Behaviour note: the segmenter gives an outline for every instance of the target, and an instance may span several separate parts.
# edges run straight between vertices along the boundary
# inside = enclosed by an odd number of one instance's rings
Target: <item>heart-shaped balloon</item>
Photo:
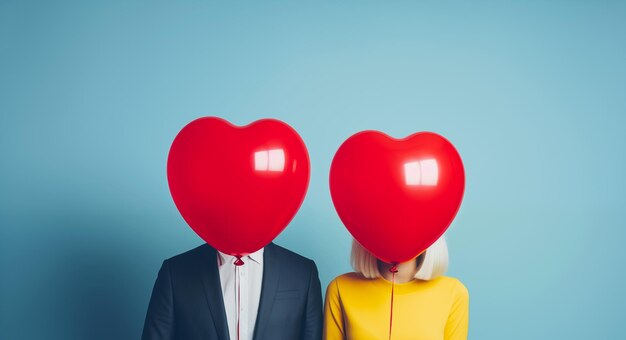
[[[176,206],[187,223],[202,239],[217,249],[230,255],[241,256],[257,251],[272,241],[290,222],[303,202],[308,186],[310,171],[308,152],[304,143],[296,131],[284,122],[272,119],[262,119],[243,127],[237,127],[222,119],[214,117],[204,117],[191,122],[178,133],[171,146],[167,163],[167,174],[170,191]]]
[[[443,234],[452,222],[460,206],[464,192],[465,178],[462,160],[453,145],[440,135],[429,132],[420,132],[403,139],[395,139],[377,131],[364,131],[351,136],[340,146],[333,159],[330,171],[330,189],[333,203],[342,222],[357,241],[379,259],[389,263],[399,263],[412,259],[425,250]]]

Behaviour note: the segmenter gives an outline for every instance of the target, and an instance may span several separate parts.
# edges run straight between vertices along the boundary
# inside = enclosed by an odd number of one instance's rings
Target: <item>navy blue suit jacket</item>
[[[155,283],[148,309],[143,331],[142,340],[178,339],[191,340],[195,339],[228,340],[229,336],[217,264],[217,254],[215,249],[205,244],[194,249],[164,261]],[[320,340],[322,336],[322,300],[320,283],[317,269],[314,262],[277,245],[270,243],[264,251],[262,288],[257,318],[254,331],[254,340]]]

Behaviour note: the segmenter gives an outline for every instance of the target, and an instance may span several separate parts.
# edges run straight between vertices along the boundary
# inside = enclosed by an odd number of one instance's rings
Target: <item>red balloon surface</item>
[[[222,119],[214,117],[204,117],[191,122],[179,132],[171,146],[167,163],[167,174],[170,191],[176,206],[187,223],[202,239],[215,248],[230,255],[241,256],[257,251],[272,241],[290,222],[303,202],[308,187],[310,171],[308,152],[304,143],[295,130],[283,122],[272,119],[262,119],[240,128]]]
[[[353,237],[376,257],[388,263],[399,263],[412,259],[425,250],[443,234],[452,222],[460,206],[464,192],[465,178],[463,165],[459,154],[452,144],[442,136],[429,132],[420,132],[403,139],[396,139],[377,131],[364,131],[351,136],[340,146],[333,159],[330,171],[330,190],[333,203],[341,220]]]

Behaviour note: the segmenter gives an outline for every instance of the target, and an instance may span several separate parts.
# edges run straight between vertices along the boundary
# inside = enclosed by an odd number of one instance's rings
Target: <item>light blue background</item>
[[[335,276],[347,271],[350,239],[331,205],[327,181],[331,158],[343,139],[362,129],[377,129],[399,138],[423,129],[441,133],[454,142],[464,159],[467,175],[466,195],[459,214],[448,233],[451,258],[450,275],[461,278],[471,293],[470,339],[615,339],[624,337],[625,235],[623,218],[626,165],[626,5],[619,1],[462,2],[422,1],[251,2],[147,2],[112,1],[63,3],[59,1],[0,1],[0,339],[136,339],[140,335],[152,285],[162,260],[201,244],[201,240],[184,224],[169,195],[164,168],[169,145],[180,128],[194,118],[216,114],[240,125],[268,116],[284,120],[298,130],[309,147],[312,166],[310,189],[301,210],[276,242],[316,260],[324,286]]]

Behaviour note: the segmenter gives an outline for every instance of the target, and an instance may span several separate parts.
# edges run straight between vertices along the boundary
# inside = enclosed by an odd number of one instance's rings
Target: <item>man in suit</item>
[[[154,286],[146,317],[142,339],[147,340],[175,339],[256,340],[318,340],[322,338],[322,298],[318,272],[314,262],[277,245],[271,243],[260,250],[240,259],[220,252],[206,244],[164,261]]]

